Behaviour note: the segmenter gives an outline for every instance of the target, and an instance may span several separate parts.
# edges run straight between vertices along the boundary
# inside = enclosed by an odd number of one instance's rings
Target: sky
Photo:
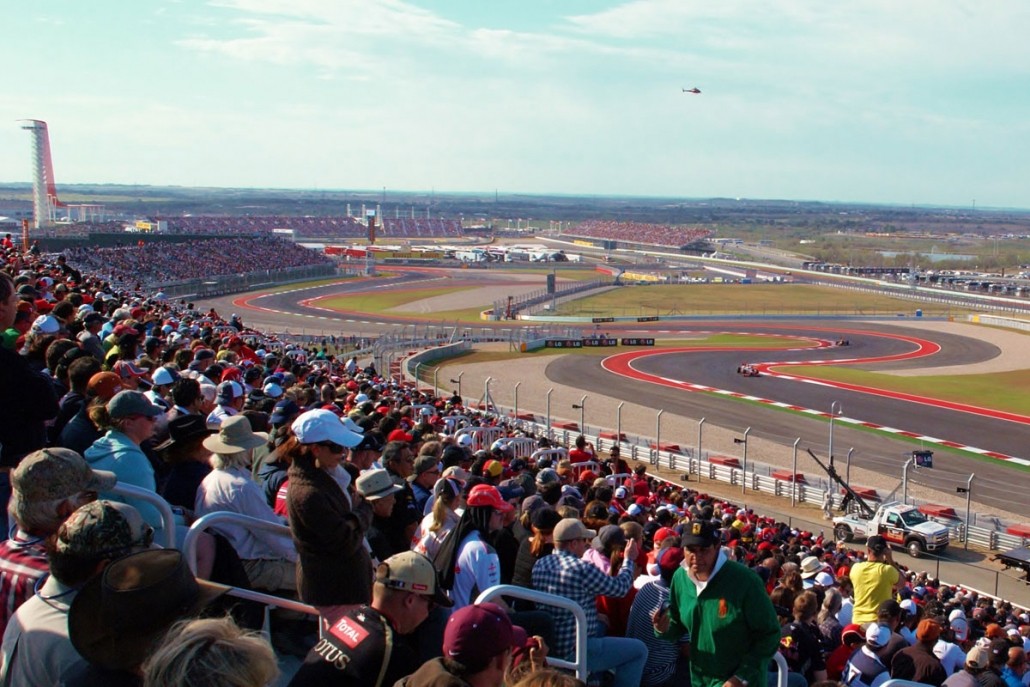
[[[30,137],[16,120],[30,118],[48,121],[58,192],[63,182],[193,186],[666,196],[691,198],[728,197],[959,206],[1030,208],[1030,3],[1021,0],[978,2],[927,0],[747,0],[518,0],[138,0],[0,2],[4,77],[0,82],[0,182],[31,181]]]

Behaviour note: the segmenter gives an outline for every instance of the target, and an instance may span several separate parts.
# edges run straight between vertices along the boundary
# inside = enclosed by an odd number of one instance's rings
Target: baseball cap
[[[424,596],[429,596],[437,604],[448,608],[454,604],[440,587],[435,569],[432,563],[425,555],[412,551],[406,551],[391,556],[377,566],[374,581],[388,588],[411,592]]]
[[[54,447],[41,449],[27,455],[11,473],[11,485],[23,500],[31,502],[52,501],[69,497],[84,491],[106,492],[112,489],[118,480],[115,473],[102,470],[93,470],[81,455],[71,449]]]
[[[500,477],[503,473],[504,467],[502,462],[494,459],[493,459],[485,462],[483,466],[483,475],[491,477]]]
[[[877,616],[881,619],[892,619],[900,616],[902,611],[899,603],[893,599],[885,599],[879,606],[877,610]]]
[[[357,491],[368,501],[375,501],[401,491],[403,487],[394,483],[387,469],[373,469],[364,471],[359,477],[356,484]]]
[[[553,540],[557,542],[563,542],[574,541],[578,539],[588,539],[592,540],[596,535],[597,531],[587,528],[580,520],[573,518],[564,518],[554,527]]]
[[[620,486],[615,489],[614,493],[614,497],[618,499],[622,499],[627,498],[628,492],[625,486]]]
[[[989,667],[990,661],[990,654],[987,648],[977,645],[972,647],[966,657],[965,663],[967,667],[978,670],[983,670]]]
[[[68,554],[85,558],[115,557],[126,554],[132,547],[149,548],[153,539],[154,529],[145,522],[137,509],[128,504],[103,500],[97,500],[82,506],[72,513],[58,530],[54,546],[57,553]]]
[[[217,384],[216,395],[218,403],[228,403],[235,399],[244,395],[244,387],[236,381],[228,380]]]
[[[110,399],[122,390],[121,377],[113,372],[100,372],[93,375],[90,379],[87,385],[87,394],[93,397],[98,397],[106,401]]]
[[[815,584],[825,588],[828,587],[835,586],[836,582],[832,575],[828,572],[822,571],[815,576]]]
[[[537,475],[535,480],[538,485],[545,485],[560,482],[560,478],[557,472],[551,468],[543,468]]]
[[[684,550],[680,547],[667,547],[658,551],[655,556],[655,562],[661,570],[669,571],[673,571],[680,566],[685,557]]]
[[[844,644],[851,644],[849,643],[864,641],[864,634],[862,633],[861,626],[857,624],[849,624],[842,629],[841,639]]]
[[[871,623],[866,629],[865,638],[867,644],[873,648],[880,648],[886,645],[890,639],[891,633],[890,629],[886,626],[875,623]]]
[[[147,369],[142,368],[127,360],[118,360],[112,367],[112,371],[124,378],[139,378],[143,377],[148,373]]]
[[[685,527],[681,542],[682,547],[699,546],[707,547],[715,545],[719,543],[721,537],[719,532],[711,521],[703,520],[693,520]]]
[[[457,438],[457,445],[461,447],[470,447],[473,443],[473,438],[470,434],[466,434]]]
[[[656,546],[667,538],[677,536],[677,533],[675,529],[668,527],[661,527],[656,530],[653,536],[653,541]]]
[[[61,330],[61,324],[56,318],[50,315],[39,315],[33,322],[31,326],[31,330],[36,333],[43,334],[54,334]]]
[[[414,463],[414,474],[421,475],[431,470],[439,465],[439,462],[435,455],[425,454],[419,456]]]
[[[940,636],[942,631],[941,625],[936,621],[932,619],[924,619],[917,624],[916,633],[916,638],[920,641],[931,641],[936,642]]]
[[[878,553],[887,549],[887,542],[881,535],[874,535],[867,538],[867,548],[872,551]]]
[[[472,487],[466,500],[466,504],[471,507],[478,507],[487,506],[503,512],[510,512],[514,507],[503,499],[498,489],[492,485],[484,484],[479,484]]]
[[[516,635],[513,624],[505,611],[495,604],[487,602],[463,607],[450,616],[445,627],[442,647],[444,656],[465,665],[471,672],[477,672],[486,666],[491,659],[514,647],[516,643]]]
[[[964,642],[968,638],[969,632],[969,627],[968,622],[963,616],[950,620],[949,625],[957,642]]]
[[[597,534],[592,541],[591,545],[594,549],[601,550],[611,546],[621,546],[626,544],[626,535],[618,525],[605,525],[599,529]]]
[[[179,375],[177,371],[165,366],[161,366],[153,373],[152,378],[154,385],[163,385],[172,384],[179,379]]]
[[[305,412],[296,418],[290,427],[301,444],[311,444],[328,441],[351,448],[355,447],[362,443],[362,435],[347,429],[334,414],[329,411],[319,409]]]
[[[294,417],[300,413],[300,407],[291,399],[286,398],[279,401],[274,406],[273,411],[270,417],[270,422],[274,425],[281,425]]]
[[[108,414],[113,418],[121,418],[136,415],[142,415],[148,417],[155,417],[163,413],[162,409],[152,403],[143,393],[132,390],[123,390],[114,395],[107,404]]]
[[[387,438],[387,442],[392,442],[396,441],[406,443],[411,443],[413,440],[413,436],[409,433],[402,429],[398,428],[391,431]]]

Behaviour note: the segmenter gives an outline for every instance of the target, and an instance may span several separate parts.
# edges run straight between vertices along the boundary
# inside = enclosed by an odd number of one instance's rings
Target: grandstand
[[[564,236],[611,241],[634,244],[679,248],[707,239],[713,232],[707,228],[677,226],[632,222],[623,222],[592,220],[582,222],[571,228],[562,232]]]

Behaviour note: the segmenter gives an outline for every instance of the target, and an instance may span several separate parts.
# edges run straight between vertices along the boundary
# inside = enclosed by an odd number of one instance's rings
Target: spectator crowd
[[[18,685],[266,685],[277,678],[276,650],[303,658],[290,685],[560,686],[584,684],[554,666],[583,652],[590,684],[628,686],[754,687],[775,682],[774,654],[784,657],[791,687],[836,684],[877,687],[893,677],[933,685],[1029,686],[1030,617],[1024,609],[898,566],[886,542],[874,535],[862,551],[850,549],[712,495],[662,481],[622,457],[617,446],[602,454],[583,437],[561,447],[468,406],[458,393],[439,395],[390,379],[356,357],[265,336],[240,320],[114,285],[98,263],[20,253],[9,244],[0,273],[0,498],[6,503],[7,539],[0,544],[0,683]],[[263,591],[316,606],[317,619],[285,610],[271,613],[271,643],[253,631],[262,627],[263,611],[228,594],[232,587]],[[500,583],[560,596],[582,615],[584,638],[570,610],[512,596],[476,603],[481,592]],[[194,568],[180,551],[191,523],[208,514],[226,512],[252,519],[218,523],[197,536]],[[173,508],[174,522],[162,518],[152,499],[160,497]]]
[[[575,237],[610,240],[626,243],[641,244],[678,248],[711,236],[713,232],[705,228],[653,224],[649,223],[596,220],[589,220],[577,224],[562,233]]]

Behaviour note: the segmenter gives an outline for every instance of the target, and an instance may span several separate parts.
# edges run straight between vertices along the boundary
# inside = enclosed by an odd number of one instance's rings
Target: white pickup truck
[[[906,548],[911,556],[917,557],[926,552],[941,553],[946,549],[950,541],[949,530],[945,525],[929,520],[916,506],[893,502],[880,505],[871,519],[865,519],[856,514],[834,517],[834,535],[837,540],[848,542],[857,539],[864,539],[878,533],[890,544]]]

